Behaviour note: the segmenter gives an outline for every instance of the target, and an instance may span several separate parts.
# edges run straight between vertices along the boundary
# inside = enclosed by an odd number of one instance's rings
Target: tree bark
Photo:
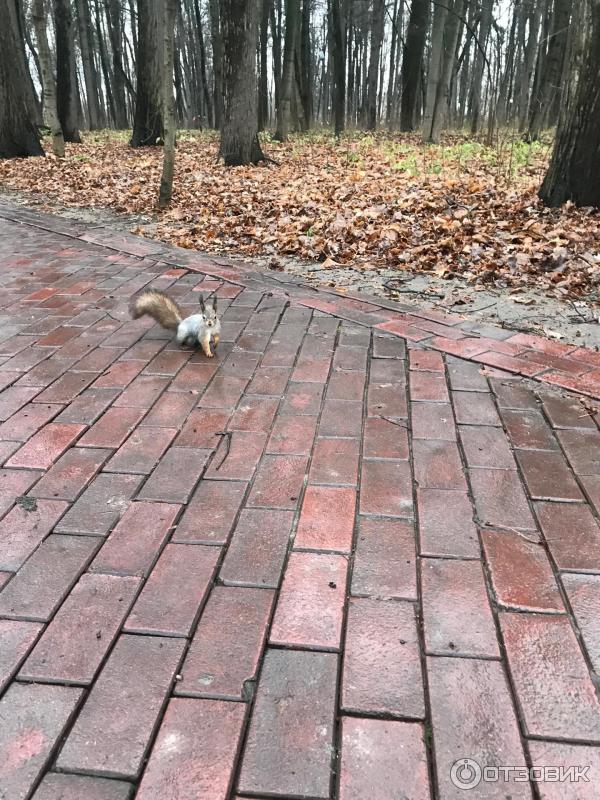
[[[227,166],[255,164],[265,159],[258,138],[256,58],[258,31],[258,5],[255,0],[221,0],[221,29],[223,48],[223,85],[224,91],[223,120],[220,147],[220,154]]]
[[[87,97],[88,121],[90,130],[95,130],[102,127],[102,123],[99,99],[99,82],[93,55],[94,51],[92,27],[88,0],[77,0],[77,17],[81,58]]]
[[[436,21],[434,13],[434,33],[432,33],[432,51],[427,84],[427,92],[426,107],[423,125],[423,140],[427,142],[438,143],[449,110],[452,74],[456,57],[458,33],[462,15],[464,0],[449,0],[448,6],[443,9]]]
[[[0,158],[35,156],[43,156],[44,152],[41,146],[37,128],[27,99],[30,88],[28,71],[23,49],[20,45],[18,18],[18,10],[14,0],[0,0],[0,9],[2,13],[2,23],[0,27]]]
[[[51,53],[47,37],[47,15],[43,0],[34,0],[31,7],[31,15],[35,30],[39,53],[40,66],[43,84],[43,113],[52,136],[53,154],[61,158],[65,156],[65,146],[62,128],[58,117],[55,79]]]
[[[269,120],[269,102],[268,79],[268,38],[269,20],[272,4],[272,0],[262,0],[260,27],[259,48],[260,71],[259,74],[259,95],[258,120],[259,130],[262,131],[267,127]]]
[[[437,4],[434,8],[434,12],[431,36],[431,49],[427,77],[426,100],[423,122],[422,138],[426,142],[432,142],[434,119],[438,99],[443,57],[444,41],[444,29],[449,11],[448,6]]]
[[[26,74],[26,78],[29,89],[25,94],[26,100],[29,106],[29,114],[32,120],[34,120],[38,126],[43,124],[42,111],[42,101],[38,98],[31,73],[29,69],[29,62],[26,45],[28,47],[36,67],[37,73],[42,83],[40,61],[36,52],[27,26],[25,20],[23,0],[14,0],[16,9],[17,21],[17,41],[21,48],[24,61],[27,67]]]
[[[386,119],[388,126],[392,126],[392,105],[394,96],[395,84],[396,60],[396,55],[399,29],[398,28],[398,0],[394,0],[394,4],[392,14],[392,25],[390,49],[390,59],[388,79],[386,103]]]
[[[471,56],[471,52],[473,47],[477,48],[474,31],[475,25],[475,15],[476,7],[474,3],[469,2],[467,12],[466,27],[466,37],[462,53],[460,59],[460,73],[458,91],[458,104],[457,123],[461,128],[464,123],[466,113],[468,97],[471,86],[471,73],[472,69]]]
[[[162,115],[164,123],[164,138],[163,163],[158,202],[158,207],[162,209],[168,205],[172,197],[175,151],[176,126],[174,89],[173,85],[174,63],[174,32],[177,9],[177,0],[162,0],[163,11],[162,26],[162,33],[163,45],[161,49],[163,61],[162,74],[162,98],[163,104]]]
[[[402,131],[412,131],[417,128],[421,98],[421,79],[425,44],[429,19],[429,0],[412,0],[405,45],[403,51],[401,114],[400,126]]]
[[[161,0],[143,0],[138,5],[138,44],[136,69],[137,79],[135,112],[133,129],[130,145],[134,147],[157,145],[163,141],[164,133],[162,112],[163,102],[164,82],[162,78],[164,33],[162,29],[163,17]]]
[[[479,46],[475,47],[474,65],[470,103],[471,123],[471,132],[474,136],[479,131],[481,120],[481,98],[482,84],[485,66],[486,66],[485,57],[492,20],[493,0],[483,0],[482,7],[478,38]]]
[[[342,18],[341,0],[330,0],[330,7],[333,59],[333,97],[334,129],[336,137],[339,137],[345,128],[345,67],[344,30]]]
[[[313,115],[313,92],[314,74],[313,55],[311,45],[310,26],[311,22],[312,0],[303,0],[302,10],[299,53],[300,57],[300,69],[298,70],[301,99],[306,129],[310,129],[312,125]]]
[[[184,78],[184,71],[182,68],[182,60],[184,53],[181,37],[182,24],[181,7],[178,3],[175,26],[174,45],[174,78],[176,110],[176,117],[179,124],[183,127],[189,127],[187,111],[189,104],[186,100],[186,90]]]
[[[116,118],[115,107],[112,91],[112,78],[107,51],[105,45],[105,37],[103,36],[102,21],[100,7],[100,0],[94,0],[94,18],[100,63],[106,91],[107,107],[109,117],[114,122]]]
[[[526,43],[523,38],[523,59],[520,68],[518,91],[519,121],[519,131],[524,132],[527,126],[531,86],[536,57],[541,14],[542,0],[524,0],[522,12],[523,16],[523,24],[527,23],[528,33]]]
[[[108,29],[112,52],[112,92],[115,116],[115,125],[117,129],[124,129],[128,128],[127,108],[125,94],[125,75],[122,58],[122,34],[123,28],[120,4],[119,0],[105,0],[105,6]]]
[[[299,0],[286,0],[285,7],[285,24],[284,57],[280,93],[280,102],[277,112],[277,125],[274,138],[282,142],[287,141],[290,127],[292,95],[294,83],[295,49],[300,6]]]
[[[214,111],[213,104],[214,96],[212,99],[209,89],[206,62],[206,53],[202,20],[200,8],[199,0],[193,0],[194,8],[194,14],[199,45],[200,63],[200,68],[203,94],[207,111],[208,126],[212,128],[215,127]]]
[[[576,91],[568,107],[563,108],[550,164],[539,194],[545,204],[554,207],[562,205],[565,201],[571,201],[577,206],[589,206],[600,207],[600,82],[598,78],[600,71],[600,0],[591,0],[592,27],[587,36],[586,46]]]
[[[497,117],[499,125],[505,124],[508,118],[509,112],[509,106],[511,102],[515,60],[517,46],[516,41],[516,33],[517,23],[519,16],[519,7],[521,0],[515,0],[506,54],[506,64],[500,85],[497,107]]]
[[[549,117],[557,94],[561,94],[561,81],[567,45],[569,23],[572,7],[572,0],[554,0],[554,9],[552,19],[552,25],[549,39],[548,50],[538,90],[532,100],[528,136],[530,140],[538,139],[541,131],[549,121]]]
[[[82,142],[78,128],[78,118],[76,72],[74,42],[74,31],[70,0],[54,0],[56,33],[56,61],[57,83],[57,110],[65,142]]]
[[[367,105],[367,130],[375,130],[377,126],[377,110],[379,74],[379,65],[384,28],[385,0],[373,0],[371,24],[371,33],[370,52],[368,70]]]
[[[271,12],[270,21],[272,40],[272,55],[275,96],[274,100],[275,110],[279,109],[282,65],[281,30],[281,0],[273,0],[271,7]]]
[[[213,96],[213,101],[215,126],[219,131],[222,127],[223,109],[224,98],[223,95],[224,91],[223,82],[223,43],[222,22],[220,18],[222,11],[220,0],[209,0],[209,9],[213,63],[213,79],[214,83]]]

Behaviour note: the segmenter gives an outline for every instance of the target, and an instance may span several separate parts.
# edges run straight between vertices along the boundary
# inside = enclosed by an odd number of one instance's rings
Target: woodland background
[[[0,0],[4,24],[0,30],[0,158],[0,182],[8,188],[32,191],[69,205],[110,207],[121,212],[152,215],[151,234],[187,247],[245,254],[289,254],[334,268],[347,265],[431,271],[442,277],[463,274],[471,281],[516,287],[528,284],[561,295],[598,299],[600,273],[597,207],[600,201],[600,0],[145,0]],[[46,159],[19,160],[46,152]]]

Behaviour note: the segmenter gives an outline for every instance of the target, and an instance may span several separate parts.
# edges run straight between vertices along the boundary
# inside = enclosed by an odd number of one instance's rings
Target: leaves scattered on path
[[[155,207],[162,157],[161,149],[128,147],[125,134],[105,133],[87,135],[84,145],[69,145],[66,159],[7,160],[0,162],[0,182],[9,188],[34,192],[67,206],[110,208],[119,212],[147,215],[153,221],[134,230],[186,248],[247,256],[270,254],[276,267],[278,255],[321,262],[323,267],[380,267],[432,272],[441,277],[462,276],[474,284],[517,287],[534,286],[560,297],[598,296],[600,289],[600,218],[596,211],[565,206],[560,210],[544,208],[535,196],[547,164],[549,145],[527,145],[512,136],[493,149],[459,136],[448,137],[444,146],[424,146],[416,136],[350,134],[338,144],[326,133],[294,137],[289,144],[265,143],[266,150],[280,165],[227,169],[216,162],[217,138],[212,133],[182,132],[178,142],[174,202],[166,212],[157,214]]]

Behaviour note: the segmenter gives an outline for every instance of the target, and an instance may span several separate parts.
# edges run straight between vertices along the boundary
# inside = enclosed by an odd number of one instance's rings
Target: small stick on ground
[[[222,466],[229,454],[231,445],[232,433],[228,431],[222,431],[220,432],[215,432],[217,436],[223,437],[220,442],[216,452],[217,452],[219,448],[222,441],[225,441],[224,449],[224,453],[219,463],[214,467],[217,472]]]
[[[407,429],[408,426],[406,422],[398,420],[395,420],[391,418],[381,415],[378,417],[393,424],[403,428]]]

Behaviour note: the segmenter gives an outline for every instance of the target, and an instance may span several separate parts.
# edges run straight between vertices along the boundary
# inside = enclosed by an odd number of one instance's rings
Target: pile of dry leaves
[[[155,209],[161,162],[161,149],[130,149],[123,134],[107,133],[88,135],[83,145],[69,145],[66,159],[7,160],[0,162],[0,183],[9,188],[35,192],[63,205],[83,207],[108,207],[119,212],[149,215],[152,222],[134,230],[191,249],[241,255],[283,255],[322,262],[322,266],[380,267],[433,272],[440,277],[462,275],[470,282],[509,287],[535,286],[559,296],[596,298],[600,292],[600,233],[598,212],[566,206],[559,210],[545,209],[535,196],[547,166],[549,145],[526,145],[513,135],[490,148],[460,136],[449,137],[442,146],[424,146],[415,136],[350,134],[338,143],[326,132],[300,136],[285,144],[266,141],[263,149],[277,162],[256,167],[227,169],[216,160],[218,141],[212,133],[181,133],[177,150],[174,200],[168,211],[158,214]]]

